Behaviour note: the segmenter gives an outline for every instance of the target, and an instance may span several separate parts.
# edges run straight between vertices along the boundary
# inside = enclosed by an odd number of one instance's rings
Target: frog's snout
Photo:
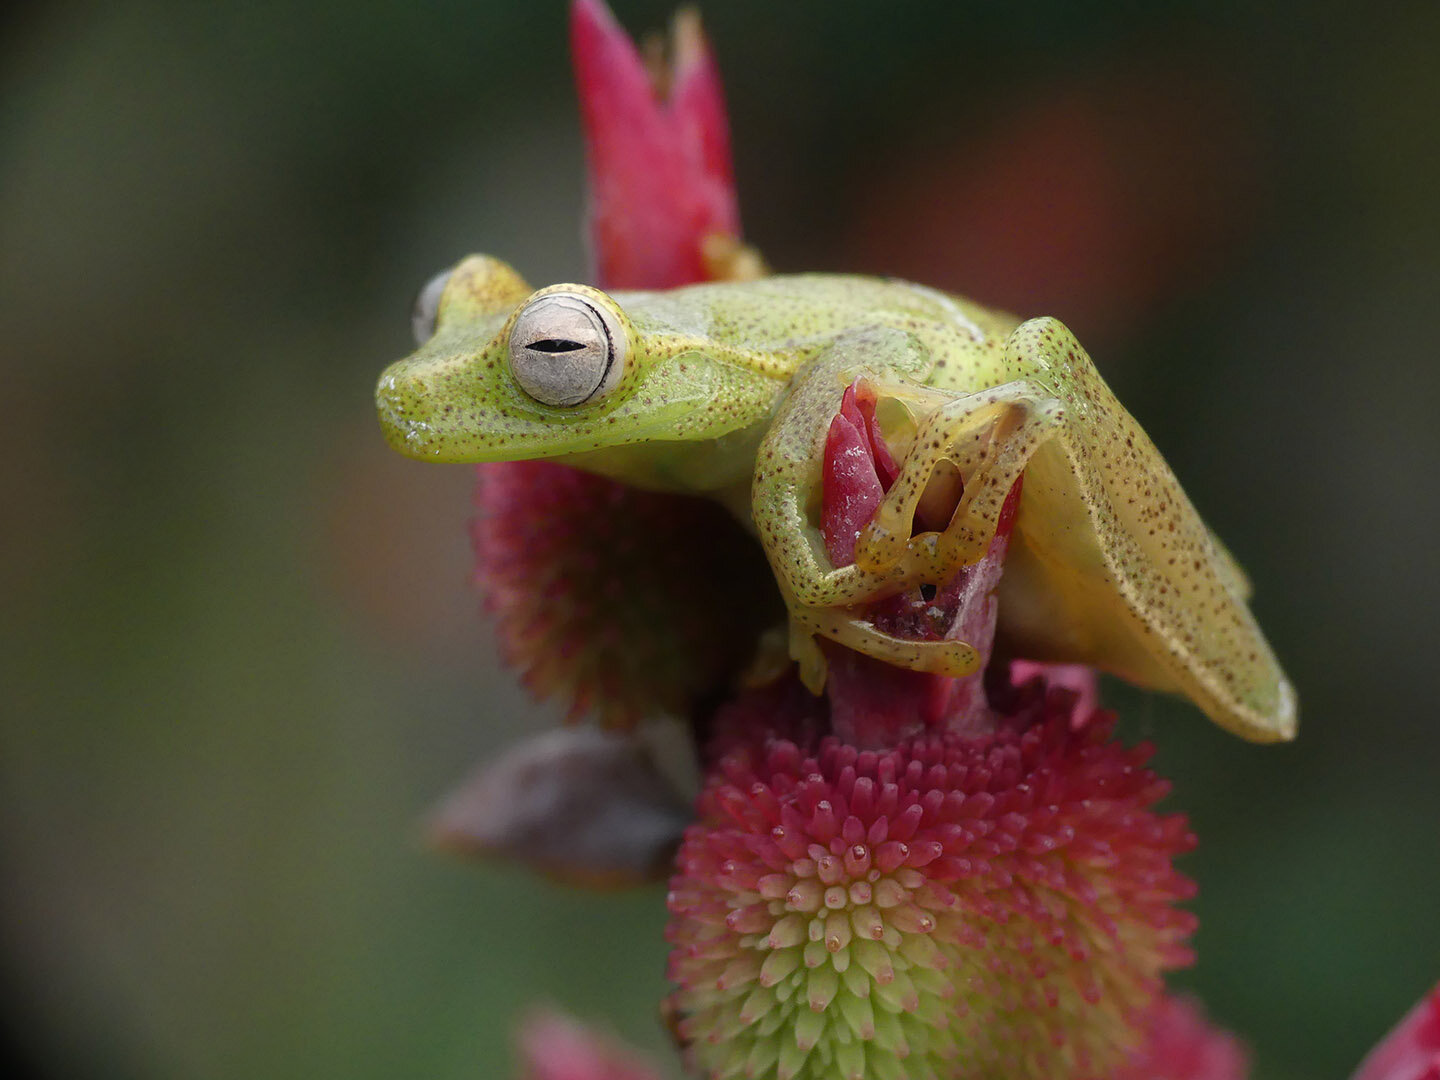
[[[386,440],[393,449],[412,458],[432,459],[440,453],[431,419],[431,393],[425,379],[409,370],[405,362],[390,366],[382,375],[377,385],[375,398],[378,415]]]

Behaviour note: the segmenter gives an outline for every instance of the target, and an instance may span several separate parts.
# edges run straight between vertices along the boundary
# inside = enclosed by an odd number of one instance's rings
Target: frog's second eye
[[[536,298],[518,314],[509,338],[509,355],[512,372],[524,391],[535,400],[551,406],[575,406],[602,396],[617,383],[624,366],[625,337],[620,327],[588,299],[576,294],[552,293]]]
[[[427,282],[416,297],[412,310],[412,330],[416,345],[423,345],[434,334],[438,312],[439,302],[452,273],[450,268],[440,272]]]

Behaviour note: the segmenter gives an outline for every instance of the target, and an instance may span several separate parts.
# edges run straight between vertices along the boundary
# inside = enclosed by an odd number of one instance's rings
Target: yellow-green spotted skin
[[[439,296],[432,332],[416,352],[383,372],[376,400],[387,439],[400,452],[425,461],[472,462],[552,458],[642,487],[706,495],[720,500],[750,523],[764,546],[792,616],[792,650],[813,688],[824,676],[811,635],[823,634],[869,654],[920,669],[962,674],[974,651],[927,649],[880,633],[863,619],[863,604],[919,582],[940,583],[985,552],[1009,488],[1023,472],[1022,497],[1000,590],[1000,637],[1016,656],[1091,664],[1145,686],[1185,694],[1222,727],[1253,741],[1289,740],[1296,731],[1296,696],[1248,609],[1246,579],[1205,526],[1154,445],[1112,394],[1077,341],[1056,319],[1019,320],[922,286],[861,276],[799,275],[693,286],[666,292],[606,294],[580,284],[534,291],[504,262],[476,255],[455,266]],[[902,471],[857,544],[855,566],[832,567],[817,526],[823,446],[844,387],[866,379],[878,394],[879,420]],[[933,481],[946,470],[961,475],[964,493],[947,527],[915,534],[915,515]]]

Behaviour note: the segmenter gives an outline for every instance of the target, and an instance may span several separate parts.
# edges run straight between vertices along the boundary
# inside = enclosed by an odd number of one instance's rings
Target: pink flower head
[[[1144,766],[1150,748],[1125,749],[1110,739],[1114,717],[1101,713],[1074,723],[1072,693],[1040,695],[990,735],[923,734],[884,751],[862,751],[827,734],[822,706],[782,688],[744,698],[721,710],[719,752],[680,852],[669,898],[673,1000],[693,1063],[707,1076],[847,1077],[856,1080],[991,1077],[1104,1077],[1140,1045],[1162,971],[1188,963],[1194,916],[1174,906],[1195,891],[1171,862],[1195,843],[1184,818],[1152,810],[1170,786]]]
[[[1366,1058],[1354,1075],[1353,1080],[1440,1080],[1440,985],[1436,986],[1381,1042]]]
[[[1111,739],[1114,717],[1085,708],[1044,669],[991,679],[946,680],[893,668],[835,647],[827,698],[814,698],[791,676],[721,706],[712,719],[698,821],[685,832],[668,901],[672,1014],[692,1065],[707,1077],[996,1078],[1239,1080],[1244,1060],[1226,1057],[1195,1014],[1163,997],[1162,972],[1189,962],[1194,916],[1176,906],[1194,892],[1172,861],[1194,844],[1184,818],[1154,811],[1169,786],[1145,766],[1149,748],[1126,749]],[[567,693],[575,714],[592,707],[620,722],[655,707],[682,708],[732,672],[768,614],[726,622],[738,599],[775,594],[752,543],[673,497],[644,494],[552,464],[532,463],[483,469],[476,546],[505,649],[535,687]],[[573,0],[572,37],[588,152],[596,281],[604,288],[668,288],[714,277],[714,241],[738,243],[739,227],[719,79],[693,16],[677,19],[672,67],[653,78],[601,0]],[[822,531],[833,563],[852,562],[856,538],[896,474],[867,389],[859,383],[839,398],[823,461]],[[965,637],[988,653],[995,616],[993,593],[1009,543],[1007,519],[986,557],[935,592],[887,598],[862,613],[893,634]],[[599,1080],[643,1074],[597,1072],[599,1058],[560,1031],[529,1043],[553,1055],[531,1054],[535,1080]]]
[[[740,233],[738,206],[732,178],[729,135],[722,90],[716,66],[694,10],[682,10],[675,20],[671,63],[659,72],[648,71],[635,47],[602,0],[574,0],[571,15],[571,39],[587,149],[590,200],[589,221],[598,282],[605,288],[668,288],[701,281],[711,276],[705,255],[706,242],[712,238],[734,240]]]
[[[645,492],[552,463],[522,462],[480,468],[476,499],[479,514],[471,530],[477,557],[476,577],[494,619],[502,652],[537,697],[557,694],[567,700],[572,720],[594,710],[608,726],[626,727],[653,713],[684,714],[698,696],[717,689],[748,659],[756,637],[780,612],[764,556],[722,508],[706,500]]]

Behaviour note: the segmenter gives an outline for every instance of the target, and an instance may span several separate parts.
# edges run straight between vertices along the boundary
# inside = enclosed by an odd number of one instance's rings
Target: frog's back
[[[665,292],[617,294],[617,298],[640,329],[707,340],[737,343],[789,370],[774,373],[789,375],[841,334],[870,327],[892,327],[912,333],[935,361],[929,383],[957,390],[972,390],[989,383],[1002,369],[1001,360],[1006,340],[1019,319],[928,287],[899,280],[864,276],[815,273],[773,276],[748,282],[705,284]]]

